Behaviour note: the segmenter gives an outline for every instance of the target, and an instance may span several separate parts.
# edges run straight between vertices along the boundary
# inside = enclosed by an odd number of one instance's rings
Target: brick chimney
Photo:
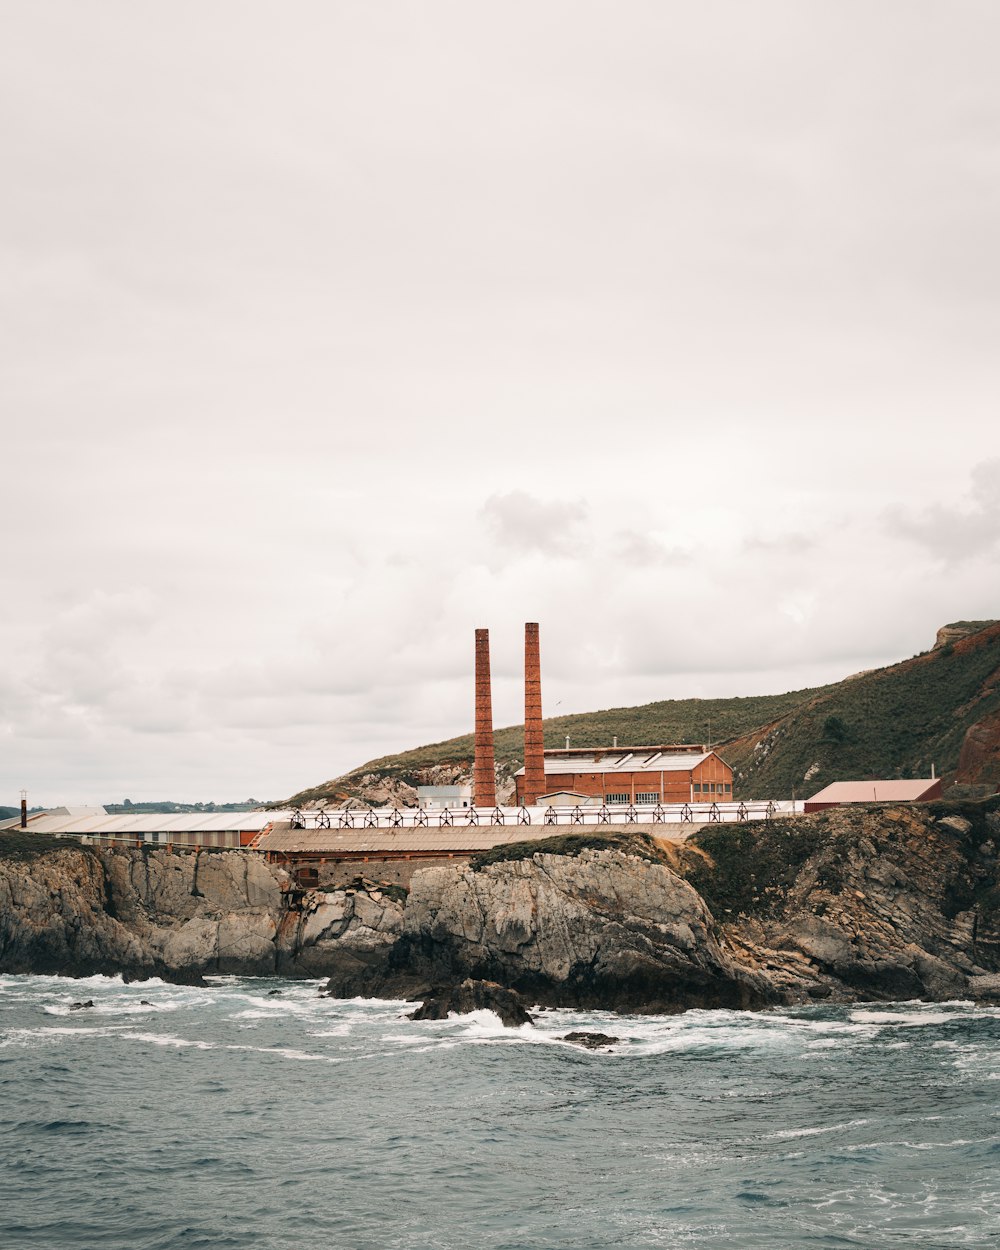
[[[20,802],[20,826],[23,830],[27,828],[27,800],[26,791],[22,790]]]
[[[542,718],[539,639],[539,627],[537,623],[525,623],[525,707],[523,801],[526,805],[533,805],[546,790]]]
[[[475,634],[475,748],[472,803],[476,807],[496,807],[494,746],[492,717],[489,633],[488,629],[476,629]]]

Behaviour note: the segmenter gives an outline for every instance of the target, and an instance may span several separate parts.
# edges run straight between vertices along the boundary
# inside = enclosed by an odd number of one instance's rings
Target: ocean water
[[[489,1012],[424,1024],[408,1021],[402,1003],[326,1000],[313,982],[217,978],[207,987],[0,976],[0,1247],[105,1250],[395,1250],[545,1250],[619,1247],[780,1248],[825,1247],[997,1247],[1000,1242],[1000,1011],[962,1003],[803,1008],[755,1014],[714,1011],[655,1018],[545,1011],[537,1029],[505,1030]],[[619,1036],[611,1051],[588,1052],[559,1039],[574,1028]],[[95,1007],[72,1012],[71,1003],[88,999]]]

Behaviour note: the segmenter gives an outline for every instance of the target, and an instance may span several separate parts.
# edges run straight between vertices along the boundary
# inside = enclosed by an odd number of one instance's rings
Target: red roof
[[[892,779],[834,782],[806,800],[805,810],[809,811],[813,804],[831,805],[845,803],[886,802],[915,802],[941,795],[941,781],[937,778],[906,780]]]

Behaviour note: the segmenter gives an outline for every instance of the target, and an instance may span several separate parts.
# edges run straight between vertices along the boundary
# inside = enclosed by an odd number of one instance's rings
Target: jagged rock
[[[988,902],[998,891],[996,860],[984,853],[969,804],[952,813],[935,806],[900,805],[893,808],[834,809],[805,819],[777,821],[743,835],[735,828],[694,835],[688,867],[709,901],[726,915],[721,934],[737,956],[755,967],[764,966],[793,1002],[828,994],[837,1000],[944,999],[968,995],[968,976],[982,961],[1000,969],[1000,913]],[[727,856],[739,856],[741,872],[753,876],[766,891],[755,897],[745,890]],[[975,818],[988,831],[1000,806],[990,800]],[[798,970],[786,962],[792,951],[806,958],[810,966]],[[706,847],[719,861],[713,869],[704,869]],[[974,907],[977,897],[986,899],[986,907]]]
[[[969,992],[974,999],[991,1002],[1000,1002],[1000,974],[987,974],[985,975],[977,975],[969,977],[968,986]]]
[[[972,828],[972,823],[968,820],[958,815],[949,815],[939,819],[937,823],[942,826],[950,829],[962,836],[967,835]]]
[[[285,917],[277,938],[279,971],[293,971],[301,975],[329,975],[332,968],[349,969],[363,984],[369,968],[381,965],[386,951],[395,943],[402,929],[403,903],[373,887],[371,892],[353,886],[329,891],[313,891],[304,901],[301,911]]]
[[[479,872],[462,866],[424,869],[413,876],[399,940],[387,950],[381,968],[369,966],[360,980],[350,965],[338,969],[330,981],[330,992],[341,997],[368,992],[397,996],[415,978],[433,985],[471,979],[495,981],[519,991],[535,1003],[671,1013],[692,1006],[759,1007],[781,999],[764,975],[735,963],[720,947],[713,933],[714,920],[697,893],[668,867],[616,851],[588,850],[578,856],[535,853],[526,859],[494,862]]]
[[[93,1000],[89,1000],[82,1002],[75,1002],[71,1004],[69,1010],[72,1011],[76,1011],[84,1009],[92,1008],[96,1005]]]
[[[98,972],[119,973],[129,982],[155,976],[177,983],[204,985],[204,973],[322,975],[330,971],[332,949],[342,964],[355,951],[359,969],[371,954],[394,942],[402,927],[402,904],[377,889],[308,893],[301,909],[290,908],[286,873],[251,851],[185,855],[129,849],[87,850],[70,846],[23,860],[0,858],[0,971],[55,973],[84,976]]]
[[[561,1040],[579,1045],[589,1049],[603,1049],[621,1041],[618,1037],[596,1032],[576,1031],[564,1035]]]
[[[465,1014],[484,1009],[494,1012],[506,1027],[517,1027],[534,1022],[517,993],[494,982],[467,979],[452,987],[432,989],[419,1008],[408,1015],[411,1020],[439,1020],[447,1018],[449,1014]]]

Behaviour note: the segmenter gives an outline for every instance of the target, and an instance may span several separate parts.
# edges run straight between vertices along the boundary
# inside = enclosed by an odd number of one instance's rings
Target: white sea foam
[[[803,1137],[809,1137],[840,1132],[869,1124],[870,1120],[866,1118],[862,1118],[834,1124],[793,1130],[777,1130],[768,1136],[777,1139],[793,1139]]]
[[[852,1011],[850,1017],[852,1021],[882,1026],[905,1027],[923,1027],[953,1022],[958,1019],[965,1018],[965,1013],[938,1011],[915,1012],[867,1011]]]
[[[127,1032],[119,1035],[130,1041],[139,1041],[161,1046],[172,1046],[178,1048],[193,1048],[201,1050],[211,1050],[220,1048],[215,1044],[197,1039],[188,1039],[165,1034],[161,1034],[149,1032]]]

